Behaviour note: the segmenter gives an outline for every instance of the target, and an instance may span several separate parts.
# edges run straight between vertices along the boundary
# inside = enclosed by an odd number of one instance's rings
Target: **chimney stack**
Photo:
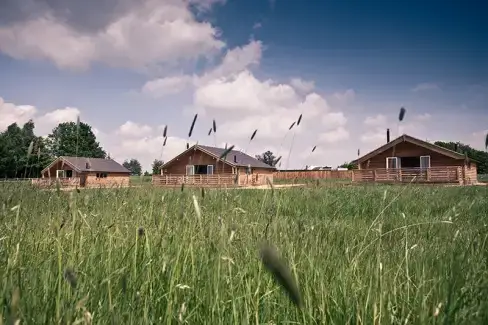
[[[86,169],[90,169],[90,165],[89,162],[85,162],[87,163],[85,165]]]
[[[388,144],[390,141],[390,129],[388,128],[386,132],[387,142]]]
[[[234,163],[237,163],[237,158],[235,154],[234,157]]]

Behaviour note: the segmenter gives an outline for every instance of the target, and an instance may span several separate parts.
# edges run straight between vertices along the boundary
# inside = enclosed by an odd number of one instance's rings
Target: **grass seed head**
[[[257,131],[257,128],[252,134],[252,135],[250,139],[250,141],[252,141],[256,135]]]
[[[68,282],[73,289],[76,288],[77,284],[77,278],[76,274],[72,269],[68,268],[64,271],[64,277],[67,282]]]
[[[295,126],[296,122],[294,122],[290,125],[289,130],[290,130]]]
[[[195,115],[192,122],[188,136],[189,137],[191,137],[193,131],[197,118],[198,114],[195,114]]]
[[[297,121],[296,125],[299,126],[302,119],[302,115],[301,113]]]
[[[312,150],[312,153],[315,151],[317,146],[314,146]]]
[[[139,227],[138,230],[138,235],[139,237],[143,237],[145,234],[145,229],[143,227]]]
[[[263,263],[267,270],[272,274],[274,278],[282,287],[286,292],[291,301],[299,308],[302,306],[302,299],[299,291],[298,286],[288,266],[285,262],[279,255],[278,251],[272,246],[268,244],[262,244],[260,251],[260,256]]]
[[[222,159],[227,156],[230,152],[231,151],[233,150],[234,146],[234,145],[229,146],[231,147],[226,148],[224,152],[220,155],[219,159]]]
[[[166,138],[167,136],[167,125],[165,125],[163,132],[163,137]]]
[[[165,137],[163,142],[163,146],[165,146],[167,141],[167,137]]]
[[[406,111],[406,110],[403,106],[400,110],[399,115],[399,121],[402,121],[404,118]]]
[[[488,133],[486,134],[485,143],[485,149],[488,149]]]
[[[212,128],[210,128],[210,130],[208,132],[208,136],[210,136],[212,132]]]
[[[217,128],[216,126],[216,122],[214,118],[213,120],[213,126],[212,124],[213,129],[214,134],[215,133]]]

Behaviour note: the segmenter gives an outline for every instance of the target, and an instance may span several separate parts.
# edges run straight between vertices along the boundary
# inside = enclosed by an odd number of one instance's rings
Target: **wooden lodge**
[[[242,186],[265,185],[268,181],[273,183],[273,174],[275,167],[270,166],[240,151],[232,150],[224,157],[219,159],[227,149],[200,145],[197,144],[189,148],[166,163],[162,166],[160,175],[153,175],[152,179],[153,185],[160,186],[180,186],[183,184],[193,186],[221,187],[228,186]]]
[[[387,143],[373,151],[361,157],[353,162],[358,168],[352,172],[352,180],[360,182],[423,183],[440,183],[466,185],[475,184],[477,181],[477,167],[476,162],[468,158],[463,154],[436,145],[413,137],[405,134],[389,142],[389,131],[387,131]]]
[[[97,187],[102,186],[106,187],[119,186],[129,186],[130,171],[112,159],[76,157],[61,156],[56,159],[49,165],[41,171],[41,178],[32,180],[33,185],[41,187],[50,187],[58,183],[64,187]]]

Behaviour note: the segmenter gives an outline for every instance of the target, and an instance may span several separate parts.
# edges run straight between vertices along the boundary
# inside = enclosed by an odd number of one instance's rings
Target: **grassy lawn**
[[[17,319],[23,324],[71,324],[92,317],[92,324],[326,324],[488,324],[488,187],[452,187],[376,186],[341,188],[310,187],[275,191],[249,190],[167,190],[148,187],[73,192],[39,191],[13,184],[0,186],[1,219],[0,249],[4,323]],[[302,309],[296,308],[259,261],[259,245],[263,242],[266,228],[269,242],[275,245],[287,261],[298,281],[303,301]],[[199,204],[195,209],[194,194]]]
[[[129,180],[131,185],[142,185],[151,184],[152,180],[152,176],[130,176],[130,180]]]

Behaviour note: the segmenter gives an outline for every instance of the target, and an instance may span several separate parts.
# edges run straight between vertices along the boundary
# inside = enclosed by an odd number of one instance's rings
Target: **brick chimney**
[[[391,142],[390,141],[390,129],[388,128],[386,132],[387,143]]]

